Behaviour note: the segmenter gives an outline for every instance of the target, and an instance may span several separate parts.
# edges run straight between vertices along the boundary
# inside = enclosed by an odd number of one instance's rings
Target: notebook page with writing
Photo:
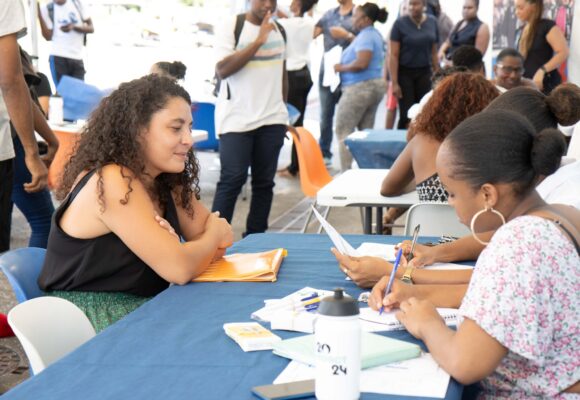
[[[388,311],[390,312],[384,312],[380,316],[378,311],[375,311],[368,307],[360,309],[360,315],[359,317],[363,331],[372,332],[399,330],[405,329],[403,325],[396,319],[395,315],[398,310]],[[457,325],[458,321],[458,310],[450,308],[437,308],[438,312],[445,321],[447,325]]]

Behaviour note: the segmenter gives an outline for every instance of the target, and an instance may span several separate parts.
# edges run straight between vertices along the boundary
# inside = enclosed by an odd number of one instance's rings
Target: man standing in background
[[[286,42],[285,34],[281,25],[271,19],[277,5],[277,0],[251,0],[250,9],[247,13],[230,18],[216,31],[216,49],[217,55],[216,74],[221,80],[220,89],[217,97],[215,114],[216,132],[221,137],[219,146],[221,170],[211,211],[219,211],[221,216],[231,223],[237,198],[248,177],[248,168],[251,168],[252,197],[244,235],[266,232],[273,196],[274,180],[279,155],[285,136],[288,120],[288,113],[284,102],[287,96],[288,83],[285,64]]]
[[[0,253],[9,249],[10,240],[11,212],[12,208],[11,197],[13,181],[13,164],[14,152],[10,129],[11,121],[25,150],[25,163],[32,177],[31,182],[24,185],[27,192],[36,192],[45,188],[47,184],[47,170],[38,152],[38,148],[33,129],[32,104],[29,92],[22,71],[19,48],[17,40],[26,34],[26,24],[23,5],[20,0],[1,0],[0,5]]]
[[[39,20],[43,37],[52,44],[49,60],[54,83],[56,87],[64,74],[84,81],[85,72],[84,63],[82,57],[86,34],[94,33],[94,27],[87,8],[81,0],[54,0],[39,8]]]
[[[317,22],[314,33],[314,38],[323,33],[324,43],[324,51],[325,53],[337,45],[346,48],[355,37],[352,20],[354,6],[352,0],[338,0],[339,6],[326,12],[321,19]],[[330,150],[333,136],[333,119],[336,106],[340,98],[341,92],[340,87],[333,92],[327,87],[322,86],[324,71],[324,62],[321,62],[319,78],[320,118],[320,137],[319,144],[326,164],[330,166],[332,155]]]

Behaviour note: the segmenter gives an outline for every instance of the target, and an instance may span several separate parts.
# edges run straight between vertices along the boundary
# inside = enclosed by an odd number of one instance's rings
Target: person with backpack
[[[248,176],[248,170],[251,166],[252,182],[252,198],[244,235],[266,231],[273,197],[274,180],[278,158],[287,129],[288,117],[285,101],[287,97],[288,83],[285,63],[286,53],[286,35],[283,27],[271,18],[277,7],[277,0],[251,0],[249,12],[227,19],[216,32],[216,47],[217,55],[216,74],[220,81],[220,88],[217,98],[215,115],[216,133],[221,136],[219,145],[221,170],[212,209],[231,222],[237,198]]]
[[[86,44],[86,34],[94,33],[94,27],[88,9],[82,0],[54,0],[43,6],[39,6],[39,20],[43,37],[52,43],[49,61],[54,84],[57,85],[64,74],[84,81],[85,72],[84,63],[82,57],[84,44]]]

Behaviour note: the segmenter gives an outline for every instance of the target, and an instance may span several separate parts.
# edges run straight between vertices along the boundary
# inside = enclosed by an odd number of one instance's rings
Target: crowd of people
[[[340,62],[332,66],[342,82],[337,89],[324,85],[320,68],[320,151],[328,161],[333,134],[338,139],[341,170],[351,168],[352,158],[343,140],[356,129],[372,128],[382,99],[398,101],[399,128],[407,129],[407,145],[382,183],[381,194],[391,197],[414,187],[421,201],[449,202],[472,235],[432,247],[417,245],[410,260],[404,261],[391,292],[383,296],[393,265],[377,257],[349,257],[333,249],[339,267],[359,286],[372,289],[369,305],[374,308],[398,309],[397,317],[411,334],[424,341],[436,362],[462,384],[480,382],[487,397],[565,396],[580,393],[580,298],[580,200],[560,195],[580,162],[560,168],[569,144],[558,128],[577,124],[580,119],[580,87],[563,82],[558,69],[569,53],[562,31],[550,20],[544,19],[542,0],[515,0],[515,13],[522,23],[516,43],[498,53],[493,80],[486,79],[483,58],[490,42],[490,28],[477,17],[478,0],[464,0],[463,18],[440,37],[446,19],[437,0],[407,0],[386,41],[375,25],[387,21],[388,11],[370,2],[355,7],[352,0],[341,0],[316,23],[309,16],[317,0],[292,0],[289,16],[277,9],[275,0],[250,0],[248,12],[227,18],[216,31],[216,75],[218,82],[215,117],[221,168],[211,211],[200,202],[199,169],[192,140],[192,98],[180,84],[187,71],[182,62],[157,62],[148,75],[122,84],[99,104],[86,123],[55,195],[62,201],[55,211],[47,187],[47,168],[58,146],[38,98],[42,80],[16,42],[27,29],[21,1],[7,0],[0,3],[0,195],[1,218],[0,253],[9,249],[12,202],[24,211],[34,231],[29,245],[47,248],[38,284],[49,295],[64,298],[79,306],[99,332],[171,285],[187,285],[233,244],[231,224],[237,198],[251,171],[252,198],[243,236],[267,231],[277,165],[288,125],[287,101],[301,113],[294,125],[303,125],[307,96],[313,84],[309,63],[309,45],[322,34],[325,51],[342,46]],[[43,37],[52,40],[51,65],[55,83],[66,75],[83,79],[85,69],[76,51],[94,27],[87,9],[79,0],[55,0],[39,10]],[[421,268],[434,262],[477,260],[474,270],[433,271]],[[433,307],[457,307],[464,320],[456,331],[448,329]],[[33,132],[41,134],[49,146],[42,158]],[[295,154],[285,171],[291,176],[300,173]],[[398,245],[408,254],[410,242]],[[392,219],[405,210],[394,210]]]

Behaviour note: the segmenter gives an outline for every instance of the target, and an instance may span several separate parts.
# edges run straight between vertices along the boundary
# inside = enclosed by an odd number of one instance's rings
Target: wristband
[[[401,281],[407,284],[413,284],[412,275],[413,270],[414,272],[414,267],[407,267],[402,278],[401,277]]]
[[[544,65],[543,65],[539,68],[546,74],[548,73],[548,72]]]

